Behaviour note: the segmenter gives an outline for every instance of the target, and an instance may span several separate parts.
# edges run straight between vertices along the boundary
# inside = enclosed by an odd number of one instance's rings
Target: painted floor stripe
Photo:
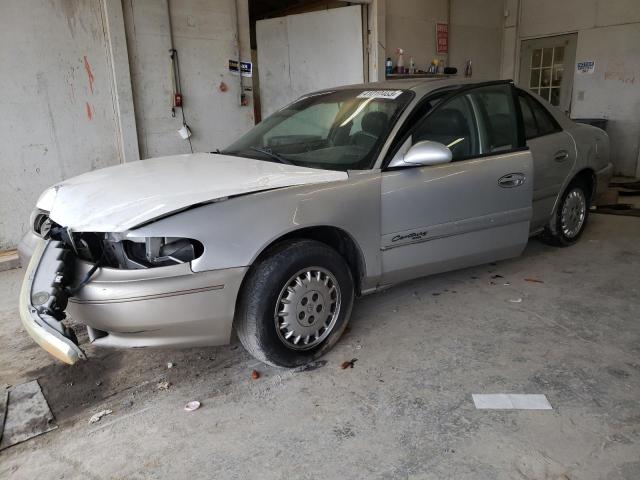
[[[472,394],[472,396],[476,409],[512,409],[535,410],[551,410],[552,407],[544,394]]]

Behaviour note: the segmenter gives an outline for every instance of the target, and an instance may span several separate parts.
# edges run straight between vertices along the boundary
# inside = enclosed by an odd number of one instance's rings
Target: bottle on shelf
[[[399,74],[403,74],[407,72],[405,72],[404,61],[404,56],[403,58],[404,53],[403,49],[399,48],[396,50],[397,56],[397,60],[396,65],[398,75]]]

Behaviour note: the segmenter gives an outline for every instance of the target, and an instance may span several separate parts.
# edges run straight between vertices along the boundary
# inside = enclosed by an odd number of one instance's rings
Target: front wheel
[[[567,188],[562,197],[557,207],[556,212],[548,227],[545,230],[542,237],[546,242],[558,246],[568,246],[574,244],[582,234],[586,225],[588,219],[590,200],[589,191],[585,182],[581,180],[574,180]]]
[[[354,282],[349,268],[339,253],[323,243],[311,240],[293,240],[276,246],[252,267],[248,273],[239,299],[235,322],[238,337],[248,352],[261,361],[272,365],[286,367],[297,367],[317,359],[333,346],[342,334],[349,320],[354,298]]]

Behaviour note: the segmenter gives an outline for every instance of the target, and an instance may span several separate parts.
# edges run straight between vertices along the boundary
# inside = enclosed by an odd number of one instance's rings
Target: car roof
[[[365,89],[378,89],[411,90],[415,91],[417,95],[423,95],[431,91],[447,87],[452,87],[465,85],[482,84],[488,83],[487,80],[472,79],[454,75],[431,78],[411,78],[387,80],[384,81],[347,85],[327,90]],[[512,80],[493,80],[496,82],[503,82],[505,83],[512,82]]]

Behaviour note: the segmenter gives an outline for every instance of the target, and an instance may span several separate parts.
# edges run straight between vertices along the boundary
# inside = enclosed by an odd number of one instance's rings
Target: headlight
[[[201,256],[204,251],[204,246],[198,241],[193,239],[177,237],[127,237],[126,233],[71,232],[60,228],[53,228],[50,235],[65,243],[69,249],[73,250],[78,258],[85,261],[107,267],[121,269],[140,269],[173,265],[191,262]],[[45,228],[48,224],[39,215],[35,215],[33,221]],[[48,228],[52,226],[57,227],[56,223],[50,223]]]
[[[194,240],[184,238],[162,237],[145,238],[145,256],[147,261],[155,265],[163,264],[182,263],[190,262],[196,258],[201,254],[203,249],[201,244]]]
[[[204,250],[203,246],[199,241],[191,239],[174,237],[149,237],[151,238],[129,239],[123,240],[112,245],[118,250],[121,245],[120,255],[115,255],[124,260],[117,263],[126,265],[130,268],[134,263],[139,268],[145,268],[161,266],[165,266],[189,262],[201,256]]]
[[[49,213],[43,210],[37,209],[31,213],[30,219],[30,223],[33,233],[42,238],[47,238],[49,234],[52,225],[51,220],[49,217]]]

